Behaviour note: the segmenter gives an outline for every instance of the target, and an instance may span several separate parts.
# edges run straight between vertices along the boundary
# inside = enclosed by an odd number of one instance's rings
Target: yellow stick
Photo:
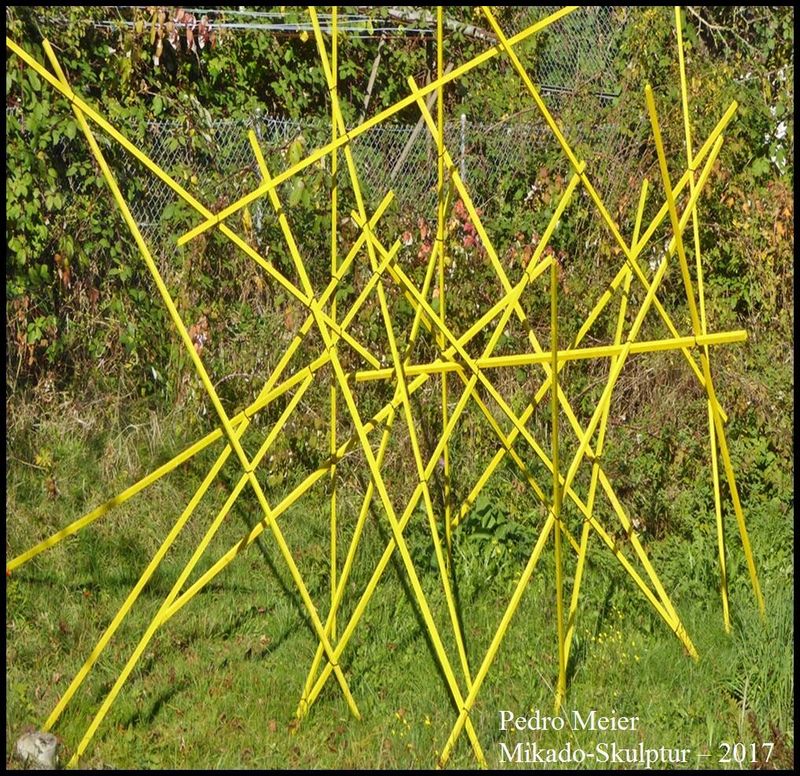
[[[546,351],[498,356],[477,357],[473,362],[481,369],[508,368],[550,363],[555,355],[556,362],[562,365],[567,362],[578,360],[595,360],[601,358],[616,358],[626,346],[615,344],[577,349],[559,350],[555,354]],[[727,332],[654,340],[644,340],[632,343],[629,350],[630,354],[656,352],[743,342],[747,340],[747,333],[744,329]],[[412,364],[405,368],[406,375],[425,375],[429,376],[440,373],[459,372],[464,373],[464,365],[451,359],[445,360],[440,358],[435,361],[419,364]],[[374,370],[361,370],[355,373],[356,381],[361,382],[392,379],[393,375],[391,367]]]
[[[716,525],[720,571],[720,584],[723,612],[723,619],[725,630],[730,633],[731,626],[729,608],[724,527],[722,513],[717,453],[713,413],[713,408],[709,400],[707,409],[715,509]],[[683,115],[688,169],[692,172],[693,158],[687,84],[685,68],[680,7],[676,6],[675,11]],[[707,330],[707,322],[705,312],[702,264],[699,228],[699,222],[696,206],[692,211],[692,220],[700,313],[701,330],[705,334]],[[694,173],[689,180],[690,192],[694,191]],[[705,357],[709,360],[709,354],[706,348]]]
[[[559,402],[558,361],[557,357],[558,345],[558,264],[554,260],[551,264],[550,279],[551,305],[551,373],[552,377],[551,396],[551,414],[552,428],[551,435],[553,478],[554,555],[555,565],[555,584],[558,675],[556,689],[555,708],[556,714],[566,691],[566,661],[563,605],[563,590],[561,544],[561,497],[559,459],[559,427],[558,416]]]
[[[14,42],[7,38],[7,46],[76,106],[88,117],[107,132],[151,171],[155,174],[202,216],[211,217],[211,212],[120,133],[81,99],[74,94],[69,86],[64,86]],[[219,229],[247,255],[254,260],[292,296],[309,309],[313,299],[308,297],[276,269],[271,262],[267,261],[245,241],[231,230],[227,225],[222,224]],[[320,313],[334,332],[340,336],[364,358],[376,368],[380,363],[349,334],[341,332],[338,326],[329,319],[326,313]]]
[[[111,509],[124,503],[156,481],[182,464],[223,436],[223,430],[217,429],[196,442],[163,465],[114,497],[108,500],[85,515],[8,562],[6,571],[9,573],[42,552],[52,547],[108,513]],[[246,418],[241,414],[231,419],[232,425],[237,426]]]
[[[331,466],[330,489],[330,586],[331,600],[330,639],[336,641],[336,619],[335,596],[337,573],[337,490],[336,464]],[[338,193],[337,173],[338,169],[338,152],[335,148],[331,154],[331,277],[335,277],[337,270],[337,251],[338,229],[337,221]],[[338,89],[338,57],[337,6],[331,6],[331,35],[333,83],[330,90],[335,94]],[[335,380],[331,377],[330,390],[330,442],[329,451],[333,457],[337,448],[337,397]],[[336,143],[337,131],[335,104],[332,100],[331,111],[331,133],[332,143]],[[332,321],[336,323],[336,295],[331,300],[330,315]]]
[[[443,6],[437,6],[437,76],[440,83],[437,93],[437,168],[438,179],[437,240],[440,246],[439,255],[439,311],[442,321],[446,321],[445,280],[446,257],[445,252],[445,190],[444,137],[444,95],[441,81],[444,75],[443,43]],[[442,469],[445,535],[448,569],[452,561],[451,492],[450,457],[449,445],[445,445],[442,457]],[[448,397],[447,374],[443,373],[441,377],[441,391],[442,425],[443,430],[447,427],[448,409]],[[440,336],[439,349],[444,351],[444,338]]]
[[[460,183],[457,172],[453,168],[452,173],[454,182],[462,197],[481,238],[485,242],[488,254],[504,289],[508,290],[510,286],[500,263],[483,228],[479,217],[472,204],[467,192]],[[581,457],[586,453],[593,456],[594,454],[589,444],[589,436],[584,438],[582,430],[570,407],[569,403],[559,390],[559,396],[566,415],[572,427],[582,444],[574,465],[576,470]],[[658,581],[658,577],[635,536],[632,543],[641,561],[663,598],[665,605],[673,614],[677,618],[663,588]],[[610,486],[604,477],[604,491],[606,491],[617,514],[627,531],[630,522],[610,489]],[[704,177],[700,179],[705,182],[721,143],[721,137],[716,141],[711,149],[708,162],[703,172]],[[648,285],[648,293],[644,308],[645,312],[653,301],[657,301],[654,294],[662,275],[658,275],[652,287]],[[529,339],[535,351],[542,351],[533,331],[529,326]],[[640,271],[636,262],[636,258],[644,243],[640,243],[634,252],[630,254],[629,262]],[[428,124],[431,128],[433,123],[429,113],[422,102],[419,106]],[[540,458],[545,459],[543,452],[531,440],[527,435],[526,439],[533,446]],[[524,312],[517,306],[517,313],[521,320],[525,321]],[[413,91],[415,87],[413,79],[408,80]],[[446,154],[446,158],[452,169],[452,162]],[[550,380],[550,374],[546,363],[545,368]],[[605,400],[610,401],[610,389]],[[688,209],[683,217],[688,218],[689,214]],[[578,171],[582,174],[583,170],[581,167]],[[620,367],[625,362],[623,358]],[[685,349],[683,353],[689,353]],[[626,347],[630,347],[630,343]]]
[[[706,388],[712,408],[712,413],[735,512],[755,598],[763,618],[765,612],[764,600],[762,595],[736,484],[723,425],[717,410],[719,406],[710,373],[710,365],[705,353],[701,351],[701,362],[703,367]],[[670,217],[676,242],[676,246],[691,316],[693,330],[697,335],[702,332],[681,234],[681,229],[672,193],[668,169],[652,91],[648,84],[645,88],[645,94],[659,160],[659,165],[667,196]]]
[[[451,592],[447,578],[443,575],[442,580],[455,633],[459,653],[466,676],[468,676],[467,662]],[[349,147],[345,145],[344,152],[359,211],[359,217],[362,221],[366,215],[356,169]],[[312,6],[309,11],[315,30],[315,35],[324,70],[330,86],[333,82],[333,74],[329,65],[322,35],[317,20],[315,11]],[[394,347],[394,336],[381,282],[378,286],[379,301],[386,326],[390,347]],[[424,492],[434,542],[437,547],[439,540],[429,492],[426,484]],[[338,105],[338,99],[334,93],[334,114],[342,132],[346,132]],[[410,418],[410,406],[407,400],[407,387],[404,381],[399,386],[402,400],[405,393],[404,405],[407,417]],[[413,422],[409,421],[409,428],[412,435],[412,446],[419,450]],[[368,251],[373,269],[378,265],[372,246],[368,243]],[[440,242],[435,252],[441,253],[443,247]],[[421,459],[417,456],[420,473],[422,470]],[[400,361],[395,363],[396,371]]]
[[[667,609],[663,613],[669,625],[684,642],[691,654],[696,655],[695,651],[674,611],[665,592],[641,547],[636,540],[636,536],[632,536],[631,541],[638,553],[641,561],[652,578]],[[453,336],[441,322],[433,311],[419,295],[401,270],[396,267],[390,267],[390,274],[396,274],[399,281],[411,294],[414,299],[425,311],[429,318],[445,335],[452,344],[454,340]],[[519,430],[525,435],[526,433],[513,414],[507,408],[501,397],[494,392],[490,384],[486,384],[487,389]],[[612,505],[621,513],[621,507],[613,496],[613,491],[610,491],[610,485],[603,475],[602,482],[604,489],[612,500]],[[479,370],[475,369],[466,353],[457,348],[462,358],[479,379],[483,377]],[[547,460],[539,450],[538,445],[527,435],[526,437],[540,456]],[[583,449],[580,454],[584,453],[589,435],[588,433],[582,443]],[[649,294],[649,301],[651,301],[657,284],[653,285]],[[383,252],[385,251],[375,238],[371,237],[375,242],[378,249]],[[622,511],[621,519],[627,522],[627,518]],[[577,184],[577,178],[573,178],[571,185]],[[572,189],[568,187],[566,200]],[[512,309],[513,301],[509,304],[508,311]],[[624,358],[621,358],[620,365],[624,362]],[[457,407],[454,416],[459,412]],[[629,530],[629,520],[626,526]],[[614,376],[610,384],[613,385]],[[555,215],[559,216],[558,209]],[[542,243],[547,241],[544,237]],[[661,608],[657,606],[661,613]]]
[[[351,541],[342,569],[334,599],[332,611],[336,611],[341,602],[360,538],[374,493],[374,482],[370,479]],[[303,695],[296,711],[296,717],[302,720],[322,687],[321,683],[313,684],[324,652],[319,644],[306,681]],[[391,434],[395,415],[395,405],[400,403],[400,390],[398,385],[392,402],[388,406],[389,413],[384,422],[385,428],[378,448],[377,463],[381,467]],[[435,251],[432,251],[423,286],[423,294],[427,294],[433,275],[435,264]],[[416,339],[422,310],[417,309],[409,338],[409,349]],[[366,599],[362,598],[351,618],[357,622],[369,601],[370,594]],[[346,643],[343,635],[335,654],[340,655]],[[401,530],[405,528],[405,522],[411,514],[410,509],[400,520]],[[395,546],[392,538],[388,555],[384,555],[387,564]],[[373,576],[376,586],[382,572],[377,570]],[[331,666],[328,663],[328,673],[325,677],[329,676]],[[316,687],[316,692],[312,692],[312,687]],[[326,630],[330,626],[326,622]]]

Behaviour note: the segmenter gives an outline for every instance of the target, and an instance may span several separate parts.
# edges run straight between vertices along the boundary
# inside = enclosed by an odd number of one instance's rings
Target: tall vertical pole
[[[460,175],[462,182],[466,184],[466,163],[465,159],[466,151],[466,116],[463,112],[460,117]]]
[[[564,621],[562,563],[561,541],[562,537],[561,514],[562,498],[559,465],[559,434],[558,413],[559,409],[558,394],[559,387],[558,350],[558,264],[554,256],[550,270],[551,314],[551,366],[552,372],[551,399],[553,488],[554,540],[556,599],[556,609],[558,648],[558,678],[556,692],[556,712],[558,712],[566,691],[566,650]]]
[[[724,530],[721,507],[721,499],[716,437],[711,403],[710,398],[707,403],[714,497],[720,571],[720,579],[724,627],[729,633],[731,626],[730,620]],[[693,157],[690,121],[688,105],[688,94],[685,67],[680,6],[675,6],[675,12],[682,101],[688,170],[690,174],[689,182],[691,195],[695,190],[695,179],[693,169]],[[700,321],[702,334],[707,334],[707,321],[705,313],[704,290],[697,211],[696,207],[691,211],[698,287]],[[708,359],[708,347],[704,351]]]
[[[444,323],[446,306],[445,301],[445,199],[444,132],[444,107],[442,79],[444,75],[443,36],[443,6],[437,6],[437,76],[440,82],[437,92],[437,141],[438,187],[437,241],[439,247],[438,272],[439,315]],[[444,517],[448,564],[451,562],[452,550],[450,460],[449,444],[445,444],[443,454]],[[448,404],[447,373],[442,373],[441,380],[442,427],[444,435],[448,422]],[[440,334],[440,347],[443,352],[445,344],[444,337]]]
[[[330,583],[332,616],[330,638],[336,640],[335,592],[337,585],[337,521],[336,464],[331,466],[330,479],[331,494],[330,509]],[[335,276],[338,268],[337,251],[337,234],[338,184],[337,180],[338,158],[338,150],[334,149],[331,155],[331,278]],[[332,143],[337,140],[336,102],[334,96],[338,87],[338,50],[337,27],[337,7],[333,5],[331,15],[332,57],[331,67],[333,76],[331,107],[331,121]],[[332,372],[330,390],[330,454],[335,457],[337,447],[337,402],[336,379]],[[333,294],[331,304],[331,320],[336,323],[336,295]]]

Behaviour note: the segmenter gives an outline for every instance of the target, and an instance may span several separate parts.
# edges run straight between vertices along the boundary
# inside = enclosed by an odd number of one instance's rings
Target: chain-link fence
[[[256,116],[245,120],[216,120],[205,130],[211,141],[200,155],[188,144],[175,143],[176,133],[184,132],[186,127],[175,121],[149,122],[144,149],[157,165],[173,175],[186,171],[205,178],[204,190],[214,198],[204,204],[215,210],[214,204],[231,201],[259,184],[258,167],[246,133],[254,129],[266,154],[274,156],[301,136],[309,150],[330,141],[320,123]],[[374,206],[391,188],[398,206],[415,214],[428,212],[436,200],[437,172],[436,143],[426,128],[408,124],[377,126],[353,140],[352,149],[363,194]],[[556,143],[543,122],[500,122],[490,125],[469,120],[463,114],[459,120],[445,123],[445,146],[470,190],[480,208],[504,179],[534,172],[524,166]],[[571,131],[571,141],[597,150],[594,166],[606,178],[621,171],[626,161],[624,148],[630,137],[612,123],[603,123],[602,114],[598,122]],[[165,207],[177,199],[173,191],[129,155],[120,160],[125,177],[139,178],[145,193],[130,204],[140,226],[148,232],[159,227]],[[258,219],[265,202],[256,204],[254,217]]]

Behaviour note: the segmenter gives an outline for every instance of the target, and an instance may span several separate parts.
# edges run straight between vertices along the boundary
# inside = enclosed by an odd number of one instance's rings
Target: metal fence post
[[[256,239],[260,246],[259,236],[261,233],[264,198],[259,198],[256,202],[254,208],[254,220]],[[262,112],[260,107],[255,110],[254,129],[260,145],[263,150],[263,131]]]
[[[466,117],[463,112],[460,117],[460,175],[462,180],[466,185],[465,151]]]

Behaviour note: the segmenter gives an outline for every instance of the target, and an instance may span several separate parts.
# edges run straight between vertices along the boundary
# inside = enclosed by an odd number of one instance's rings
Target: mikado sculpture
[[[272,535],[308,615],[318,647],[298,699],[297,719],[303,718],[332,674],[354,716],[360,716],[342,658],[393,554],[397,552],[423,618],[455,711],[452,730],[443,742],[438,765],[446,764],[463,730],[480,765],[487,761],[469,715],[543,551],[554,552],[555,641],[558,655],[555,703],[560,706],[567,691],[566,674],[588,552],[610,553],[695,660],[696,651],[601,461],[615,384],[631,354],[677,349],[706,394],[724,623],[730,627],[725,540],[719,466],[720,457],[755,597],[763,614],[764,606],[726,440],[726,415],[715,394],[710,358],[712,347],[744,342],[745,331],[709,332],[705,311],[697,208],[737,104],[729,105],[697,150],[691,132],[679,10],[675,9],[685,141],[686,169],[676,181],[669,175],[653,91],[646,86],[644,97],[660,168],[659,209],[650,224],[642,220],[651,183],[642,180],[633,233],[625,237],[592,183],[592,160],[578,159],[514,50],[519,45],[573,12],[568,6],[507,38],[489,7],[480,8],[498,43],[446,73],[443,64],[443,8],[437,11],[438,77],[421,87],[409,76],[407,96],[355,127],[345,127],[337,93],[336,10],[324,35],[314,6],[307,8],[330,97],[331,140],[282,172],[270,172],[254,132],[248,136],[263,181],[254,189],[219,212],[212,212],[73,91],[48,41],[43,42],[50,71],[7,37],[7,48],[68,101],[217,415],[218,427],[146,477],[7,563],[7,573],[90,525],[208,447],[216,445],[219,455],[43,726],[51,731],[229,458],[241,475],[128,659],[72,754],[70,766],[77,764],[154,635],[267,529]],[[104,131],[199,214],[197,226],[176,239],[181,247],[208,230],[218,230],[306,310],[307,317],[253,402],[237,415],[228,415],[93,132]],[[571,174],[533,256],[517,277],[509,277],[444,141],[443,89],[495,57],[508,59],[571,166]],[[450,543],[494,471],[508,457],[547,513],[481,662],[470,666],[454,598]],[[388,190],[374,213],[367,212],[350,145],[359,135],[415,105],[437,147],[438,194],[436,239],[421,288],[412,281],[398,259],[400,240],[382,228],[381,220],[394,195]],[[584,189],[622,257],[622,266],[568,346],[559,340],[557,261],[547,245],[579,186]],[[336,486],[330,499],[330,600],[314,601],[280,527],[280,517],[317,484],[329,486],[338,461],[351,450],[362,450],[370,480],[345,553],[338,547]],[[357,207],[350,215],[359,233],[347,255],[337,255],[338,195],[332,189],[330,278],[324,288],[313,288],[290,221],[281,206],[277,188],[325,158],[334,175],[343,161]],[[266,497],[267,455],[323,368],[330,385],[330,457],[276,504]],[[447,221],[456,194],[465,207],[503,291],[491,308],[479,311],[473,325],[457,337],[447,323],[445,270]],[[453,477],[449,451],[461,414],[472,401],[496,432],[496,452],[461,506],[432,499],[431,479],[438,466],[447,490]],[[404,537],[404,530],[419,504],[426,514],[443,589],[456,655],[448,654]],[[297,278],[291,280],[234,230],[232,216],[263,197],[274,210]],[[345,624],[336,621],[344,596],[355,596],[347,581],[373,499],[382,507],[392,536]],[[609,360],[607,383],[587,425],[580,424],[558,379],[568,361]],[[261,508],[260,521],[189,586],[186,582],[239,495],[250,488]],[[383,456],[392,435],[406,435],[419,480],[400,511],[389,496]],[[411,396],[427,381],[440,385],[442,426],[431,456],[423,457]],[[493,383],[492,374],[509,367],[539,371],[544,380],[523,412],[515,412]],[[679,266],[691,318],[691,331],[680,331],[656,295],[670,261]],[[373,353],[347,329],[367,301],[378,301],[388,352]],[[550,300],[550,343],[539,342],[521,301],[524,290],[538,283]],[[241,445],[254,417],[281,396],[292,397],[253,457]],[[360,383],[387,380],[394,398],[370,418],[360,416],[356,397]],[[337,309],[337,291],[357,262],[367,262],[372,274],[348,310]],[[614,341],[599,346],[580,347],[595,321],[613,300],[618,305]],[[513,316],[526,329],[529,350],[509,355],[492,355]],[[672,235],[655,270],[644,271],[639,259],[666,218]],[[411,361],[412,346],[423,327],[434,335],[439,356],[428,364]],[[324,347],[304,368],[288,370],[289,361],[313,329]],[[386,289],[393,287],[413,309],[411,329],[400,332]],[[666,340],[637,339],[647,315],[659,316],[671,334]],[[528,423],[541,404],[551,430],[546,448],[535,439]],[[576,474],[584,459],[592,465],[589,492],[576,492]],[[565,498],[583,515],[577,534],[561,516]],[[566,434],[575,434],[579,448],[570,461],[561,457],[559,441]],[[492,332],[480,356],[471,356],[466,346],[483,330]],[[347,412],[355,432],[343,440],[337,435],[337,413]],[[538,483],[525,460],[537,457],[553,478]],[[645,296],[638,311],[628,310],[630,283],[640,284]],[[345,348],[360,359],[361,369],[344,371],[339,355]],[[511,426],[507,434],[483,399],[489,395]],[[565,555],[573,553],[572,590],[565,591]],[[615,520],[602,519],[596,504],[604,498]],[[684,242],[693,239],[694,265],[688,263]],[[425,98],[436,92],[436,117],[428,109]],[[623,548],[613,537],[620,527],[628,539]]]

